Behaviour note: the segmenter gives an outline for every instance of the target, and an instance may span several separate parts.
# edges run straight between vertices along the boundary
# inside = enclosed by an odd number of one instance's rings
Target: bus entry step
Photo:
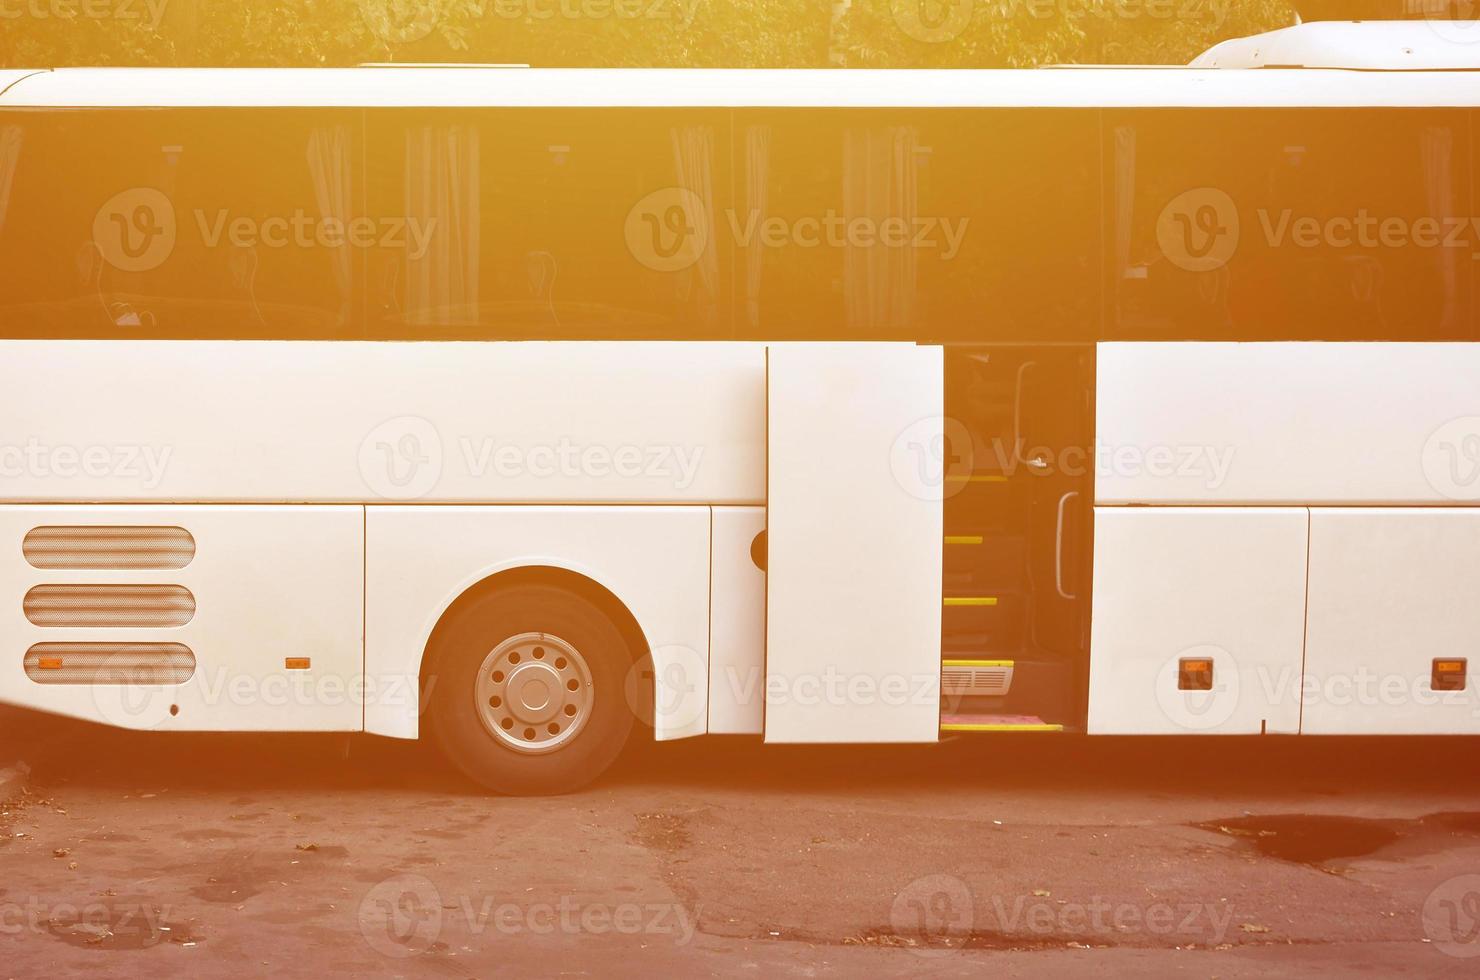
[[[964,714],[944,714],[941,719],[941,731],[953,733],[986,732],[1062,732],[1065,727],[1060,724],[1047,723],[1035,716],[1018,715]]]

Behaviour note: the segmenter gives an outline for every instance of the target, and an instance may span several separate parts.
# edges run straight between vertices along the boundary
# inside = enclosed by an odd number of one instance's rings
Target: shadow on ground
[[[596,789],[729,787],[761,792],[825,794],[871,787],[884,791],[964,786],[997,788],[1096,787],[1190,796],[1218,792],[1262,792],[1287,784],[1305,792],[1338,795],[1356,786],[1366,791],[1467,791],[1475,787],[1480,765],[1473,738],[1093,738],[1071,735],[981,735],[924,746],[767,746],[758,738],[728,736],[655,744],[641,731]],[[159,782],[186,787],[395,789],[460,794],[481,792],[444,761],[430,742],[407,742],[361,735],[143,733],[119,730],[12,709],[0,709],[0,768],[18,760],[30,765],[35,785],[63,782],[123,788]]]

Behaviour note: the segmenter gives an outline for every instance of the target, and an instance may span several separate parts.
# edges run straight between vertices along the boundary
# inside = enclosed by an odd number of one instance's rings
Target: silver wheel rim
[[[574,739],[589,721],[594,704],[594,690],[588,664],[572,644],[546,633],[525,633],[503,640],[483,660],[475,687],[475,708],[485,729],[502,744],[522,754],[540,754],[557,750]]]

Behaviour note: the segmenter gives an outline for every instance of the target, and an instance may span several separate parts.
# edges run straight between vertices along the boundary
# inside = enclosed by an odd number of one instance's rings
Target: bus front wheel
[[[633,715],[624,698],[624,684],[631,659],[621,633],[599,609],[577,594],[555,586],[528,584],[496,589],[462,607],[440,630],[427,683],[431,726],[442,751],[470,778],[497,792],[515,795],[555,794],[575,791],[593,780],[617,758],[632,728]]]

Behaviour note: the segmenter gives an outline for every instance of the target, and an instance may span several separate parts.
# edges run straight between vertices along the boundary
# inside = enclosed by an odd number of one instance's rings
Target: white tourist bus
[[[0,72],[0,593],[0,702],[139,730],[361,732],[410,740],[428,731],[471,777],[504,792],[554,792],[581,786],[616,758],[635,722],[662,741],[726,732],[782,743],[932,742],[951,732],[1066,731],[1094,734],[1480,734],[1468,663],[1480,635],[1480,393],[1477,122],[1480,52],[1414,24],[1318,26],[1214,49],[1205,68],[907,72],[545,70],[435,67],[298,70],[77,69]]]

